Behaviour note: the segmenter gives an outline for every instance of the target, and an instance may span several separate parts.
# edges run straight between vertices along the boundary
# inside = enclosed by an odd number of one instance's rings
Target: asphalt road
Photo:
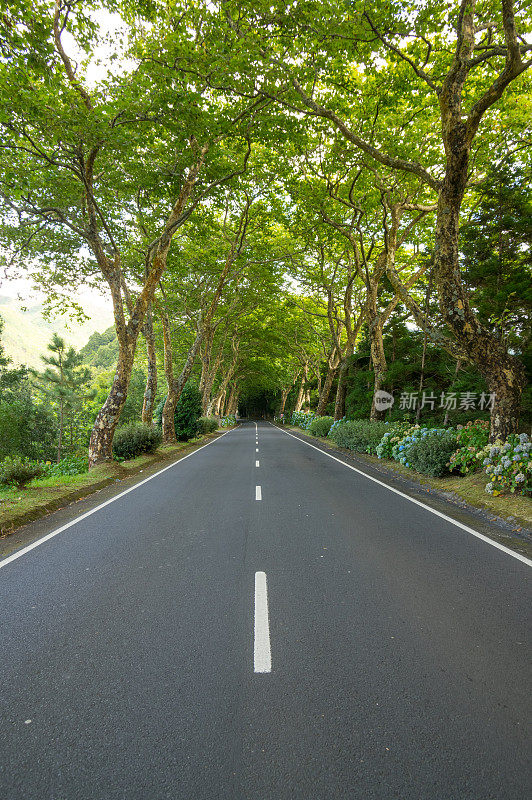
[[[5,800],[383,800],[515,800],[532,796],[527,729],[530,713],[528,565],[264,423],[259,423],[257,444],[254,424],[245,424],[0,568],[2,643],[0,658],[0,797]]]

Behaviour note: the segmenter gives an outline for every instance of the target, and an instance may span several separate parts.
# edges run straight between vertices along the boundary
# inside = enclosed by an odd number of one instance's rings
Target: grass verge
[[[178,456],[191,451],[220,434],[212,433],[183,443],[161,446],[154,454],[145,454],[121,463],[111,462],[97,466],[87,473],[70,476],[56,476],[32,480],[24,489],[9,488],[0,486],[0,538],[4,538],[14,532],[16,528],[38,519],[71,503],[81,499],[113,483],[141,472],[148,467],[172,462]]]

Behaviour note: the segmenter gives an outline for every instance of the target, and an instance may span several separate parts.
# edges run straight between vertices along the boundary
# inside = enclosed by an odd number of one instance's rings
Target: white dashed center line
[[[267,586],[266,574],[263,572],[255,572],[255,607],[254,630],[254,673],[267,673],[271,672],[271,651],[269,625]]]
[[[257,484],[256,489],[256,500],[258,501],[262,500],[261,486]]]

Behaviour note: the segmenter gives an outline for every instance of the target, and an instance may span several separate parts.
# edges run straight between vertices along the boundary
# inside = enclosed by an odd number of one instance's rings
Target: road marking
[[[256,460],[255,465],[258,468],[260,465],[259,460]]]
[[[127,489],[92,509],[88,511],[48,534],[0,561],[0,568],[19,558],[37,547],[47,541],[61,533],[126,495],[170,469],[182,463],[183,461],[209,446],[235,430],[237,428],[233,428],[215,439],[202,446],[171,464],[165,467],[131,487]]]
[[[256,450],[257,454],[259,452],[259,448],[257,446]]]
[[[280,431],[302,443],[314,449],[349,469],[382,486],[392,492],[399,495],[459,528],[465,531],[531,567],[532,567],[532,561],[526,557],[495,541],[466,525],[412,497],[376,478],[330,454],[316,446],[270,423]]]
[[[258,485],[256,487],[256,500],[258,501],[262,500],[261,487],[262,486]]]
[[[255,606],[254,629],[254,673],[267,673],[271,672],[271,651],[269,625],[268,603],[267,590],[267,581],[265,572],[255,572]]]

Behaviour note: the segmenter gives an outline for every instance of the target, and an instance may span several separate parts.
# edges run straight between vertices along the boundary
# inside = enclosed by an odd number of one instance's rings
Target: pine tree
[[[40,356],[46,368],[42,373],[34,372],[43,392],[57,407],[58,431],[57,462],[61,460],[64,444],[65,421],[68,414],[72,417],[76,409],[82,401],[85,387],[90,379],[90,372],[86,367],[82,367],[82,356],[71,347],[67,347],[63,338],[54,333],[51,341],[48,346],[51,356]]]

